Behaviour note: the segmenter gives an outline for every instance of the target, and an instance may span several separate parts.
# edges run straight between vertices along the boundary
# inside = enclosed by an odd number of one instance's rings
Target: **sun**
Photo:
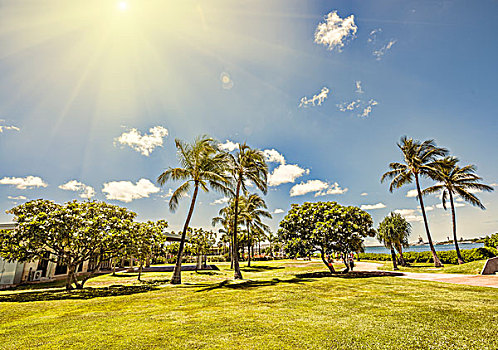
[[[118,3],[118,9],[121,11],[126,11],[128,9],[128,5],[127,2],[123,1],[122,1]]]

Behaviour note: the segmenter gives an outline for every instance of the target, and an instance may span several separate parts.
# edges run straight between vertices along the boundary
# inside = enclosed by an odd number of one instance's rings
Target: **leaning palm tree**
[[[439,183],[424,190],[423,194],[437,193],[441,192],[442,206],[446,210],[447,199],[449,198],[452,214],[453,238],[457,255],[458,263],[460,264],[464,263],[458,244],[456,225],[456,217],[454,201],[454,196],[459,196],[467,202],[484,210],[485,208],[482,203],[472,191],[493,191],[493,187],[480,183],[481,177],[475,174],[476,168],[474,165],[468,165],[460,168],[457,164],[460,161],[455,157],[446,157],[436,161],[430,176]]]
[[[262,217],[268,218],[272,218],[271,214],[266,210],[267,206],[264,200],[257,194],[252,194],[247,197],[241,197],[242,201],[242,207],[241,214],[244,213],[244,220],[247,232],[248,261],[248,267],[250,267],[251,261],[251,248],[253,244],[252,234],[256,233],[260,236],[269,230],[269,226],[263,223],[261,220]]]
[[[227,195],[231,193],[230,188],[230,180],[227,175],[226,160],[226,154],[219,151],[217,144],[212,138],[204,135],[196,138],[192,144],[176,139],[175,141],[178,160],[181,166],[177,168],[169,168],[160,175],[157,180],[160,185],[163,185],[170,180],[177,181],[184,181],[174,192],[171,197],[169,203],[169,208],[173,212],[177,209],[179,200],[188,194],[193,187],[193,192],[190,206],[183,229],[175,266],[171,282],[173,284],[181,284],[181,264],[187,230],[194,210],[199,188],[208,193],[210,187],[215,190]]]
[[[407,184],[411,183],[415,180],[417,192],[419,200],[429,245],[433,256],[435,267],[441,267],[443,266],[438,257],[432,241],[432,238],[430,233],[420,186],[420,177],[424,177],[429,178],[433,170],[434,163],[438,157],[444,156],[448,153],[447,149],[437,147],[433,139],[422,142],[403,136],[398,144],[397,144],[404,156],[404,163],[395,162],[388,164],[391,170],[382,175],[381,182],[383,182],[387,179],[391,179],[390,188],[390,192]]]
[[[267,191],[267,181],[268,169],[264,155],[260,150],[252,149],[244,143],[239,146],[236,154],[229,154],[230,162],[230,170],[235,187],[234,208],[233,241],[233,245],[234,279],[242,279],[242,275],[240,269],[238,256],[237,235],[239,211],[239,199],[241,190],[245,193],[247,193],[246,183],[248,182],[253,184],[265,194]]]

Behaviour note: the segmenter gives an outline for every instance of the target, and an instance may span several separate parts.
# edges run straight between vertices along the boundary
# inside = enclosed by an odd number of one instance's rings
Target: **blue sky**
[[[223,142],[245,142],[273,157],[270,189],[266,200],[271,211],[279,209],[269,224],[275,229],[291,203],[329,199],[347,205],[368,205],[376,224],[391,211],[400,210],[413,224],[412,241],[419,235],[425,238],[415,197],[407,197],[410,186],[391,193],[379,180],[389,162],[402,160],[396,143],[403,134],[420,139],[433,138],[465,163],[476,164],[486,184],[498,184],[496,103],[497,99],[498,57],[498,2],[494,1],[172,1],[42,1],[0,1],[0,222],[12,220],[4,211],[29,199],[44,198],[60,202],[87,197],[123,205],[137,212],[140,220],[166,218],[173,230],[181,228],[189,202],[186,198],[175,214],[168,212],[168,193],[175,183],[159,188],[154,179],[169,166],[177,166],[174,139],[190,140],[205,132]],[[468,205],[457,207],[458,235],[469,238],[498,231],[498,192],[478,194],[487,208],[486,212]],[[438,197],[426,197],[431,230],[436,241],[446,239],[450,231],[450,214],[437,207]],[[213,204],[223,196],[213,193],[201,194],[192,225],[207,227],[223,204]]]

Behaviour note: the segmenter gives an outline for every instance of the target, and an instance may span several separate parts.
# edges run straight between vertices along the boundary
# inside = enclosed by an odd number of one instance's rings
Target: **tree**
[[[396,247],[399,253],[399,258],[401,266],[405,266],[405,262],[403,257],[402,248],[404,246],[408,246],[408,238],[411,232],[411,225],[400,214],[391,212],[389,216],[386,216],[382,222],[379,225],[377,232],[377,238],[386,248],[390,249],[393,263],[393,269],[398,270],[397,266],[395,248]]]
[[[415,180],[417,192],[425,227],[426,232],[430,248],[433,256],[435,267],[441,267],[443,266],[438,257],[431,238],[420,185],[420,177],[430,178],[434,165],[435,160],[439,157],[445,156],[448,152],[448,150],[436,146],[434,140],[427,140],[422,142],[403,136],[397,145],[402,152],[404,159],[404,163],[395,162],[388,164],[391,170],[383,174],[381,178],[381,182],[391,178],[389,190],[391,193],[395,189],[399,188],[406,184],[412,183]]]
[[[137,258],[139,262],[139,269],[138,280],[140,281],[144,264],[148,258],[149,260],[153,252],[159,249],[166,241],[165,230],[168,226],[167,222],[163,220],[159,220],[155,222],[151,221],[136,223],[134,225],[132,235],[132,240],[126,252]]]
[[[473,165],[469,165],[462,167],[457,166],[459,160],[455,157],[444,157],[446,158],[436,160],[433,168],[430,173],[431,178],[439,183],[426,189],[421,193],[426,194],[437,193],[441,192],[441,196],[443,208],[446,210],[447,201],[449,197],[452,215],[452,221],[453,237],[459,265],[464,263],[458,244],[456,224],[456,214],[454,202],[454,196],[458,196],[471,204],[484,210],[486,208],[473,192],[478,191],[493,191],[493,187],[479,183],[482,178],[475,174],[477,168]]]
[[[484,239],[484,246],[487,247],[498,248],[498,233],[494,233],[489,236],[486,236]]]
[[[16,216],[13,220],[17,222],[16,230],[0,232],[0,253],[8,259],[22,261],[30,261],[48,257],[49,261],[67,266],[68,270],[66,284],[66,289],[71,290],[73,282],[78,289],[83,288],[84,284],[93,274],[99,270],[102,262],[114,258],[130,244],[132,222],[136,214],[125,208],[103,202],[92,201],[84,202],[71,201],[62,206],[51,201],[39,199],[25,203],[11,209],[7,212]],[[79,282],[76,278],[77,267],[90,259],[94,262],[89,268],[89,273]]]
[[[197,256],[196,270],[200,268],[207,268],[202,260],[202,256],[207,255],[209,249],[213,247],[215,243],[216,234],[212,231],[205,230],[201,228],[194,228],[193,230],[189,230],[189,240],[190,250],[192,254]]]
[[[244,143],[239,145],[236,154],[228,154],[230,161],[230,170],[235,187],[234,208],[234,216],[232,250],[232,255],[234,271],[234,279],[242,279],[239,263],[237,238],[239,210],[239,199],[241,190],[245,193],[247,193],[246,183],[252,183],[266,195],[267,189],[267,182],[268,168],[263,154],[260,150],[252,149]]]
[[[342,206],[335,202],[318,202],[314,203],[306,202],[302,205],[292,204],[290,210],[280,223],[280,228],[278,232],[279,240],[283,243],[285,252],[291,257],[304,256],[309,256],[318,251],[324,264],[328,267],[331,273],[335,272],[331,256],[335,253],[340,253],[346,266],[346,273],[351,269],[348,259],[350,253],[362,250],[363,238],[376,235],[372,226],[373,220],[369,214],[356,207],[348,207]]]
[[[171,197],[169,203],[169,208],[173,212],[177,209],[179,200],[187,194],[193,186],[193,192],[190,206],[183,229],[179,248],[171,283],[176,284],[181,284],[181,270],[182,256],[184,248],[187,231],[194,210],[199,188],[205,192],[209,192],[209,187],[227,195],[231,193],[229,187],[230,183],[226,173],[227,158],[225,153],[220,152],[216,143],[212,138],[205,136],[201,136],[196,138],[192,144],[176,139],[175,142],[178,153],[178,160],[181,166],[177,168],[169,168],[160,175],[157,180],[161,186],[170,180],[177,181],[184,181],[174,192]]]
[[[269,226],[265,224],[261,221],[262,217],[268,218],[272,218],[271,214],[266,210],[267,206],[264,200],[257,194],[252,194],[247,197],[243,196],[241,198],[241,207],[240,214],[243,218],[246,227],[247,233],[248,261],[248,267],[250,267],[251,259],[251,250],[253,243],[253,236],[257,235],[259,237],[269,230]]]

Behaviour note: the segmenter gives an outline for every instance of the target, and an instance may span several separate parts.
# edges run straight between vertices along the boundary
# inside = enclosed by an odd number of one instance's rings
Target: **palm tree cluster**
[[[452,214],[453,236],[459,263],[464,263],[458,246],[456,229],[455,196],[459,196],[463,200],[482,209],[486,209],[474,192],[487,191],[493,191],[492,187],[481,183],[482,178],[475,174],[476,168],[473,164],[460,167],[458,158],[449,155],[449,150],[437,146],[434,140],[419,141],[403,136],[398,144],[403,156],[404,163],[394,162],[389,164],[390,170],[382,175],[381,182],[390,179],[390,192],[407,184],[415,182],[419,202],[429,245],[434,259],[434,263],[437,268],[442,266],[435,249],[430,232],[424,203],[423,196],[432,193],[441,193],[442,204],[445,209],[449,198]],[[422,190],[420,184],[421,177],[438,182],[434,185]]]
[[[404,260],[402,248],[408,246],[408,238],[411,232],[411,226],[401,214],[397,213],[391,212],[389,216],[385,217],[383,221],[381,222],[377,231],[377,238],[384,246],[390,250],[394,269],[397,270],[397,261],[400,265],[405,266],[406,264]],[[400,257],[396,257],[395,249],[398,251]]]
[[[192,217],[199,190],[199,188],[208,193],[210,188],[231,198],[230,205],[220,211],[220,216],[213,223],[221,222],[227,234],[231,235],[231,253],[235,279],[241,279],[242,275],[240,269],[238,251],[238,229],[240,222],[244,223],[248,232],[257,232],[268,229],[266,225],[261,222],[261,217],[271,217],[269,213],[265,211],[266,205],[258,194],[248,195],[247,186],[251,184],[266,194],[268,169],[263,152],[257,149],[253,149],[242,143],[235,152],[231,153],[221,150],[218,143],[211,137],[205,135],[196,138],[192,144],[176,139],[177,157],[181,167],[169,168],[160,175],[157,180],[161,186],[171,180],[182,183],[173,193],[169,202],[170,211],[175,211],[181,198],[187,195],[192,191],[190,206],[183,229],[171,284],[181,284],[181,263],[184,250],[186,234]]]

